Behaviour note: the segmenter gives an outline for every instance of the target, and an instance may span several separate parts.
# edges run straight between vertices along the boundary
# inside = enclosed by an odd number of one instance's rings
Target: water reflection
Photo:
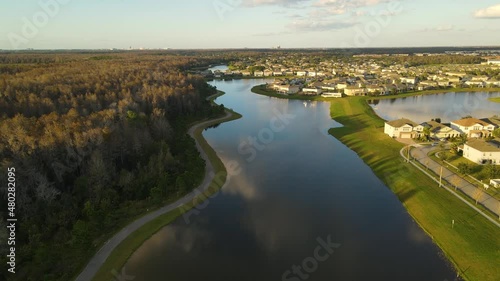
[[[235,161],[241,166],[241,172],[231,180],[199,215],[190,217],[191,224],[186,224],[182,218],[158,232],[133,255],[126,266],[127,272],[138,280],[282,280],[283,273],[312,255],[318,244],[317,239],[331,237],[332,241],[341,245],[327,260],[318,265],[318,269],[308,275],[308,280],[452,280],[454,274],[448,263],[440,257],[440,251],[408,215],[396,197],[353,152],[326,133],[327,129],[338,125],[329,118],[329,103],[311,102],[305,107],[303,101],[288,101],[250,94],[251,87],[264,81],[235,80],[211,82],[228,93],[217,100],[243,114],[243,118],[206,131],[204,135],[224,162]],[[276,115],[275,110],[295,117],[280,131],[274,133],[272,142],[265,144],[251,161],[239,152],[239,145],[270,126],[270,122]]]
[[[444,122],[448,122],[462,118],[469,115],[479,118],[485,118],[500,114],[500,104],[489,101],[489,98],[496,97],[500,97],[500,93],[494,93],[476,92],[474,93],[451,93],[417,96],[394,99],[375,100],[371,100],[370,103],[378,115],[387,120],[393,120],[401,118],[406,118],[421,123],[432,119],[439,118]]]

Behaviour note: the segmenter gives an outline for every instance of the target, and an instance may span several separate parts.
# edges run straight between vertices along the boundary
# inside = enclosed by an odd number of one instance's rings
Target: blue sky
[[[13,1],[1,0],[0,5],[0,49],[53,49],[82,48],[86,49],[109,48],[240,48],[266,48],[279,45],[285,48],[326,47],[384,47],[427,46],[459,46],[500,45],[500,0],[317,0],[194,0],[172,1],[148,0],[41,0],[35,1],[21,0]]]

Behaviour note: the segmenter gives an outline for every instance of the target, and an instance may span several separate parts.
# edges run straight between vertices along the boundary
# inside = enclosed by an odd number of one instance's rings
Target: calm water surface
[[[372,106],[378,115],[387,120],[393,120],[401,118],[407,118],[416,122],[421,123],[436,118],[441,118],[443,122],[448,122],[459,119],[468,115],[478,118],[483,118],[490,117],[494,115],[500,115],[500,103],[489,102],[489,98],[496,97],[500,97],[500,93],[472,92],[474,93],[454,93],[436,94],[393,99],[378,100],[372,102]]]
[[[251,87],[266,80],[231,80],[210,82],[227,93],[216,101],[243,114],[243,118],[205,131],[204,135],[225,163],[236,160],[242,169],[199,214],[191,216],[189,224],[181,217],[146,241],[133,255],[126,266],[126,273],[135,277],[134,281],[216,280],[304,280],[307,275],[307,280],[398,280],[433,281],[454,280],[454,272],[440,251],[412,220],[396,197],[352,151],[327,134],[328,129],[339,125],[329,118],[329,103],[280,100],[250,93]],[[340,245],[326,261],[319,262],[315,268],[301,277],[292,273],[283,279],[283,273],[312,256],[319,244],[317,238],[328,239]],[[259,137],[259,132],[267,144],[259,143],[259,150],[253,155],[246,144],[251,137]],[[281,123],[270,124],[277,112],[293,115],[293,120],[282,128]],[[268,133],[279,127],[280,132]]]

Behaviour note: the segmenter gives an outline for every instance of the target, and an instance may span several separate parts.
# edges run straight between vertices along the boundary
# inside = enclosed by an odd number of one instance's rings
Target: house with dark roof
[[[430,132],[430,137],[439,139],[448,138],[459,137],[462,133],[452,128],[441,123],[439,123],[435,121],[429,121],[421,124],[422,126],[427,127],[429,128]]]

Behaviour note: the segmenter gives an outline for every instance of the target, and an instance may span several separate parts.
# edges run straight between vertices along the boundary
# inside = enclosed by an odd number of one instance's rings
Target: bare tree
[[[477,205],[479,201],[482,197],[483,196],[483,192],[480,188],[476,188],[475,193],[474,191],[473,197],[476,203],[476,205]]]

